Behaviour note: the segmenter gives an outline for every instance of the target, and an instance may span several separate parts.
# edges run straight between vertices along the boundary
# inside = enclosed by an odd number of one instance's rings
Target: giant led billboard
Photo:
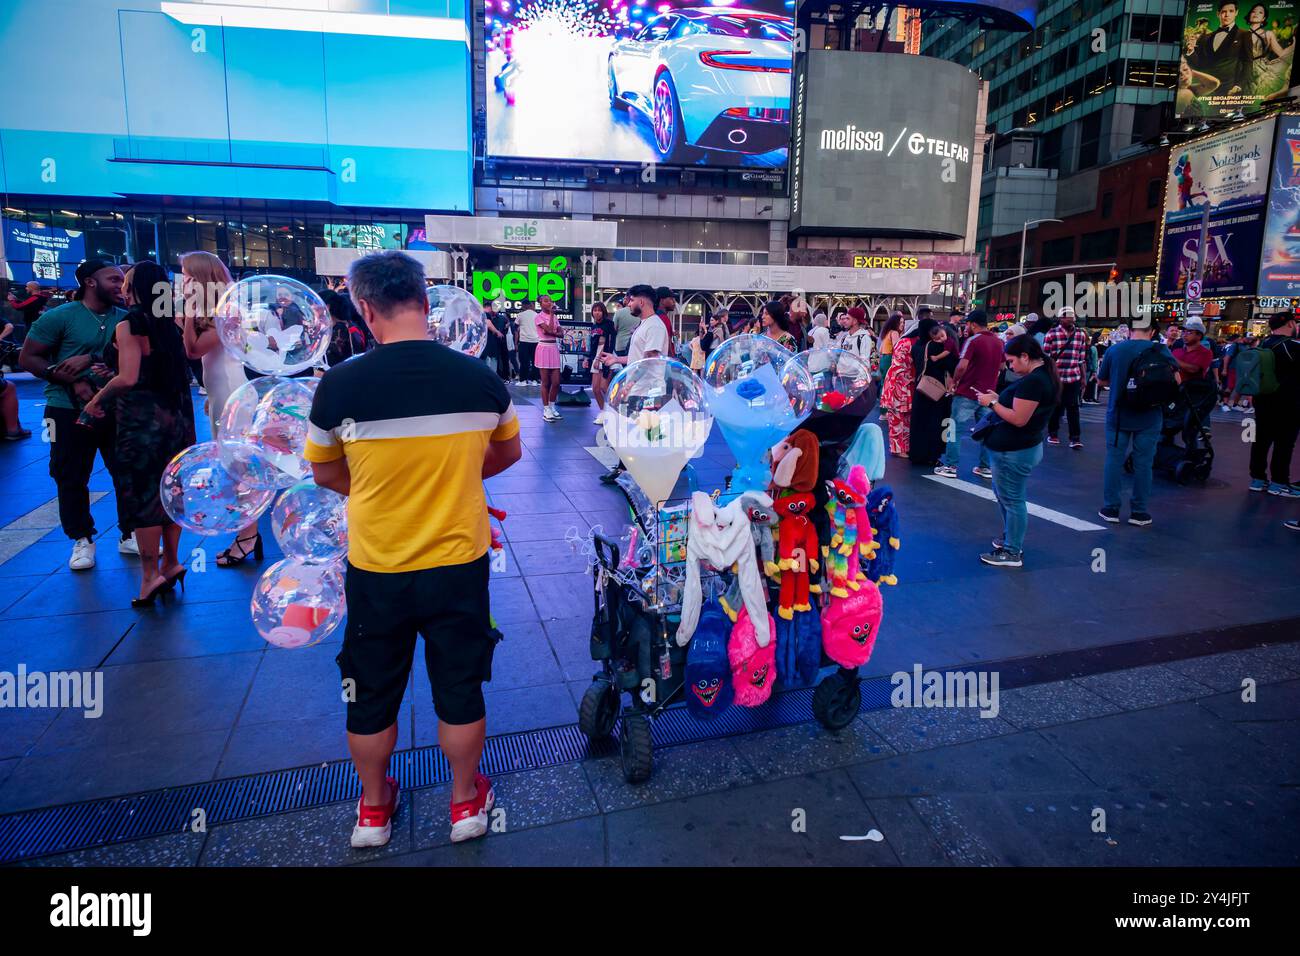
[[[1187,283],[1201,271],[1203,297],[1254,296],[1258,277],[1275,122],[1272,118],[1178,146],[1171,153],[1158,264],[1158,298],[1185,298]]]
[[[1269,3],[1233,2],[1229,0],[1189,0],[1185,14],[1182,55],[1175,109],[1177,117],[1228,117],[1240,110],[1249,111],[1288,95],[1293,67],[1295,38],[1299,9],[1296,0],[1273,0]]]
[[[813,50],[804,59],[794,92],[796,124],[791,157],[791,232],[913,234],[949,238],[964,237],[969,219],[980,79],[965,67],[943,60],[900,54],[874,54]]]
[[[696,164],[733,167],[782,168],[787,161],[794,26],[791,0],[574,0],[485,0],[487,152],[499,158],[598,162]]]
[[[0,59],[8,73],[7,95],[0,97],[0,170],[7,193],[60,196],[177,195],[330,202],[343,205],[471,211],[472,200],[469,33],[462,0],[406,0],[378,3],[276,0],[272,3],[217,3],[176,0],[7,0],[0,4]]]
[[[1300,116],[1284,115],[1277,118],[1276,144],[1270,173],[1272,180],[1269,188],[1257,295],[1262,296],[1300,297]]]

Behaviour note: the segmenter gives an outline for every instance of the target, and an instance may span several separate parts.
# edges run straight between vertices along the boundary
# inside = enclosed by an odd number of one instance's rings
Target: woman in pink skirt
[[[558,421],[562,417],[555,404],[558,396],[562,363],[558,343],[563,333],[559,320],[554,314],[556,303],[548,296],[542,295],[537,302],[541,310],[536,321],[538,340],[534,362],[540,374],[543,416],[546,421]]]

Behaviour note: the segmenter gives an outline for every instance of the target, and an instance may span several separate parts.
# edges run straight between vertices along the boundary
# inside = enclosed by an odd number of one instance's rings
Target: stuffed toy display
[[[815,681],[820,668],[823,639],[819,613],[815,604],[807,611],[797,611],[789,621],[782,618],[776,620],[776,665],[783,687],[792,688],[811,686]]]
[[[820,462],[820,446],[816,435],[805,429],[798,429],[771,449],[773,464],[773,486],[780,492],[813,492],[817,485]]]
[[[759,555],[763,571],[770,576],[774,575],[778,569],[775,563],[774,531],[777,526],[779,517],[773,506],[773,500],[765,493],[750,490],[741,495],[742,505],[750,521],[753,539]]]
[[[815,497],[809,491],[784,495],[773,504],[780,518],[778,529],[778,566],[780,570],[780,593],[777,615],[786,620],[792,620],[795,612],[810,610],[810,575],[817,573],[819,566],[817,559],[818,545],[816,530],[810,515],[815,505]]]
[[[680,646],[686,645],[694,634],[698,621],[702,602],[701,563],[718,570],[732,568],[739,583],[741,602],[756,619],[766,615],[766,593],[757,563],[750,523],[739,498],[718,509],[710,497],[697,491],[692,498],[686,554],[685,581],[681,603],[681,614],[676,639]],[[764,643],[770,635],[759,635]]]
[[[899,521],[894,505],[894,496],[890,485],[879,485],[871,491],[867,500],[867,513],[877,547],[870,559],[867,569],[867,578],[879,584],[897,585],[897,578],[893,571],[896,554],[900,547]]]
[[[771,616],[764,612],[757,620],[765,622],[766,634],[757,634],[746,607],[742,609],[732,630],[728,650],[735,703],[740,706],[749,707],[759,706],[770,698],[777,675],[776,658],[775,625]]]
[[[827,656],[845,669],[859,667],[869,660],[879,629],[883,613],[883,603],[878,587],[870,580],[860,583],[860,588],[846,597],[833,597],[821,620],[823,645]]]
[[[862,465],[865,469],[868,479],[874,482],[883,479],[885,472],[886,460],[883,433],[878,423],[864,421],[858,428],[849,446],[842,456],[839,468],[839,474],[845,478],[853,465]]]
[[[727,709],[734,699],[728,645],[732,623],[715,601],[710,601],[703,607],[690,647],[685,668],[684,683],[687,708],[694,717],[713,719]]]
[[[833,533],[828,545],[821,550],[827,559],[827,572],[831,582],[831,594],[835,597],[846,597],[849,590],[857,590],[860,580],[866,580],[861,559],[870,560],[877,547],[867,513],[867,503],[870,487],[864,467],[856,465],[851,468],[848,480],[835,479],[826,483],[828,498],[826,508],[831,520]]]

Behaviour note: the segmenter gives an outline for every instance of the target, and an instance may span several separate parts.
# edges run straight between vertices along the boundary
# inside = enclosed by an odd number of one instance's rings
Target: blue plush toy
[[[694,717],[712,719],[732,705],[734,697],[727,643],[733,625],[716,600],[709,600],[702,608],[698,623],[691,639],[684,675],[684,683],[687,708]]]
[[[809,611],[795,611],[792,621],[777,617],[776,623],[777,659],[777,672],[784,688],[795,688],[811,686],[816,680],[821,665],[822,631],[817,605],[814,601]]]
[[[900,545],[899,521],[894,504],[894,495],[889,485],[878,485],[870,492],[867,502],[868,517],[874,533],[874,538],[878,546],[866,569],[867,578],[879,585],[897,585],[897,578],[894,572],[895,557]]]

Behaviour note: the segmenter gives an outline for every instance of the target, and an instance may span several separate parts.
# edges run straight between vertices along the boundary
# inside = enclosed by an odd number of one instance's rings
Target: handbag
[[[1002,420],[998,414],[990,409],[985,414],[976,424],[972,429],[970,434],[973,440],[982,443]]]
[[[927,374],[929,355],[927,347],[923,369],[916,387],[917,392],[931,400],[937,402],[943,399],[950,392],[950,376],[945,376],[945,381],[941,381],[934,377]]]

